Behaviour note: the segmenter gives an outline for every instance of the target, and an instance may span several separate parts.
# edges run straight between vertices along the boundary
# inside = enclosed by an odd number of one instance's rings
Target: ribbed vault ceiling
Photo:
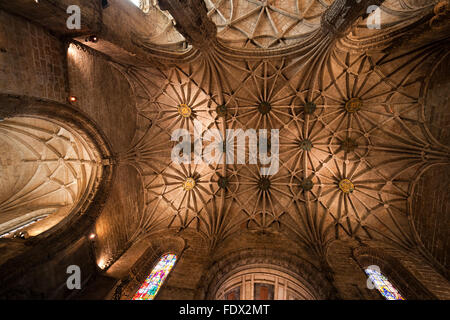
[[[426,98],[434,90],[429,85],[434,73],[434,68],[449,52],[442,44],[429,42],[392,49],[396,39],[404,37],[419,24],[428,24],[436,2],[392,0],[385,1],[381,8],[382,29],[366,29],[366,20],[360,20],[345,37],[338,38],[321,30],[321,16],[333,2],[316,0],[300,1],[206,0],[207,16],[216,26],[219,49],[203,50],[189,61],[173,61],[165,67],[134,68],[117,65],[133,86],[137,108],[146,126],[129,151],[121,155],[120,163],[132,165],[141,173],[145,204],[139,226],[133,233],[132,240],[166,227],[197,229],[209,242],[211,247],[237,231],[284,233],[320,255],[324,254],[328,243],[335,239],[378,239],[407,250],[420,246],[422,240],[411,219],[411,207],[413,190],[418,177],[431,166],[449,165],[449,141],[440,139],[448,133],[448,124],[429,122],[429,105]],[[174,142],[169,138],[175,129],[184,128],[193,133],[193,120],[201,121],[204,130],[214,128],[224,133],[226,129],[278,129],[280,133],[280,169],[274,176],[260,176],[260,165],[214,164],[175,164],[170,157]],[[181,115],[178,108],[185,104],[189,109],[188,116]],[[261,113],[261,104],[269,105],[268,109]]]

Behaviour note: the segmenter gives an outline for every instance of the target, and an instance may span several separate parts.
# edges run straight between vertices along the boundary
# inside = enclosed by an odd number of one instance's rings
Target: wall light
[[[87,42],[91,42],[96,43],[98,42],[98,37],[96,35],[92,35],[88,37],[84,40]]]
[[[75,96],[70,96],[68,99],[68,100],[70,103],[74,103],[77,102],[77,97]]]

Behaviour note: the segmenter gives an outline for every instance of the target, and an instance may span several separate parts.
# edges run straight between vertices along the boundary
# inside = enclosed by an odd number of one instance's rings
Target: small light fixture
[[[74,103],[77,102],[77,97],[75,96],[69,96],[68,100],[70,103]]]
[[[95,35],[91,35],[85,39],[86,42],[90,42],[97,43],[98,41],[98,37]]]
[[[89,239],[92,240],[96,238],[96,234],[95,233],[91,233],[89,236]]]

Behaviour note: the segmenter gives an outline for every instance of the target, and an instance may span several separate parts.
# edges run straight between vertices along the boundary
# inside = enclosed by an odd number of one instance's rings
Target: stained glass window
[[[254,286],[254,300],[273,300],[274,298],[274,285],[268,284],[256,283]]]
[[[17,234],[15,233],[19,234],[18,230],[19,231],[26,228],[27,227],[46,218],[48,216],[46,215],[40,217],[34,218],[31,220],[20,225],[21,226],[16,226],[14,229],[10,230],[7,232],[0,234],[0,238],[10,237],[12,235]]]
[[[174,254],[164,254],[161,258],[150,274],[139,289],[134,296],[132,300],[151,300],[154,298],[173,267],[178,257]]]
[[[374,285],[377,290],[388,300],[405,300],[399,292],[395,288],[390,282],[379,270],[372,268],[368,268],[364,270]]]

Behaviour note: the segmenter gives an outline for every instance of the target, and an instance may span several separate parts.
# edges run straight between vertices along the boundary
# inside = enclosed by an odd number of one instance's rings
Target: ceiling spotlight
[[[89,236],[90,241],[91,240],[95,239],[96,235],[95,233],[91,233]]]
[[[75,96],[70,96],[68,99],[69,102],[72,103],[76,102],[77,101],[77,97]]]

